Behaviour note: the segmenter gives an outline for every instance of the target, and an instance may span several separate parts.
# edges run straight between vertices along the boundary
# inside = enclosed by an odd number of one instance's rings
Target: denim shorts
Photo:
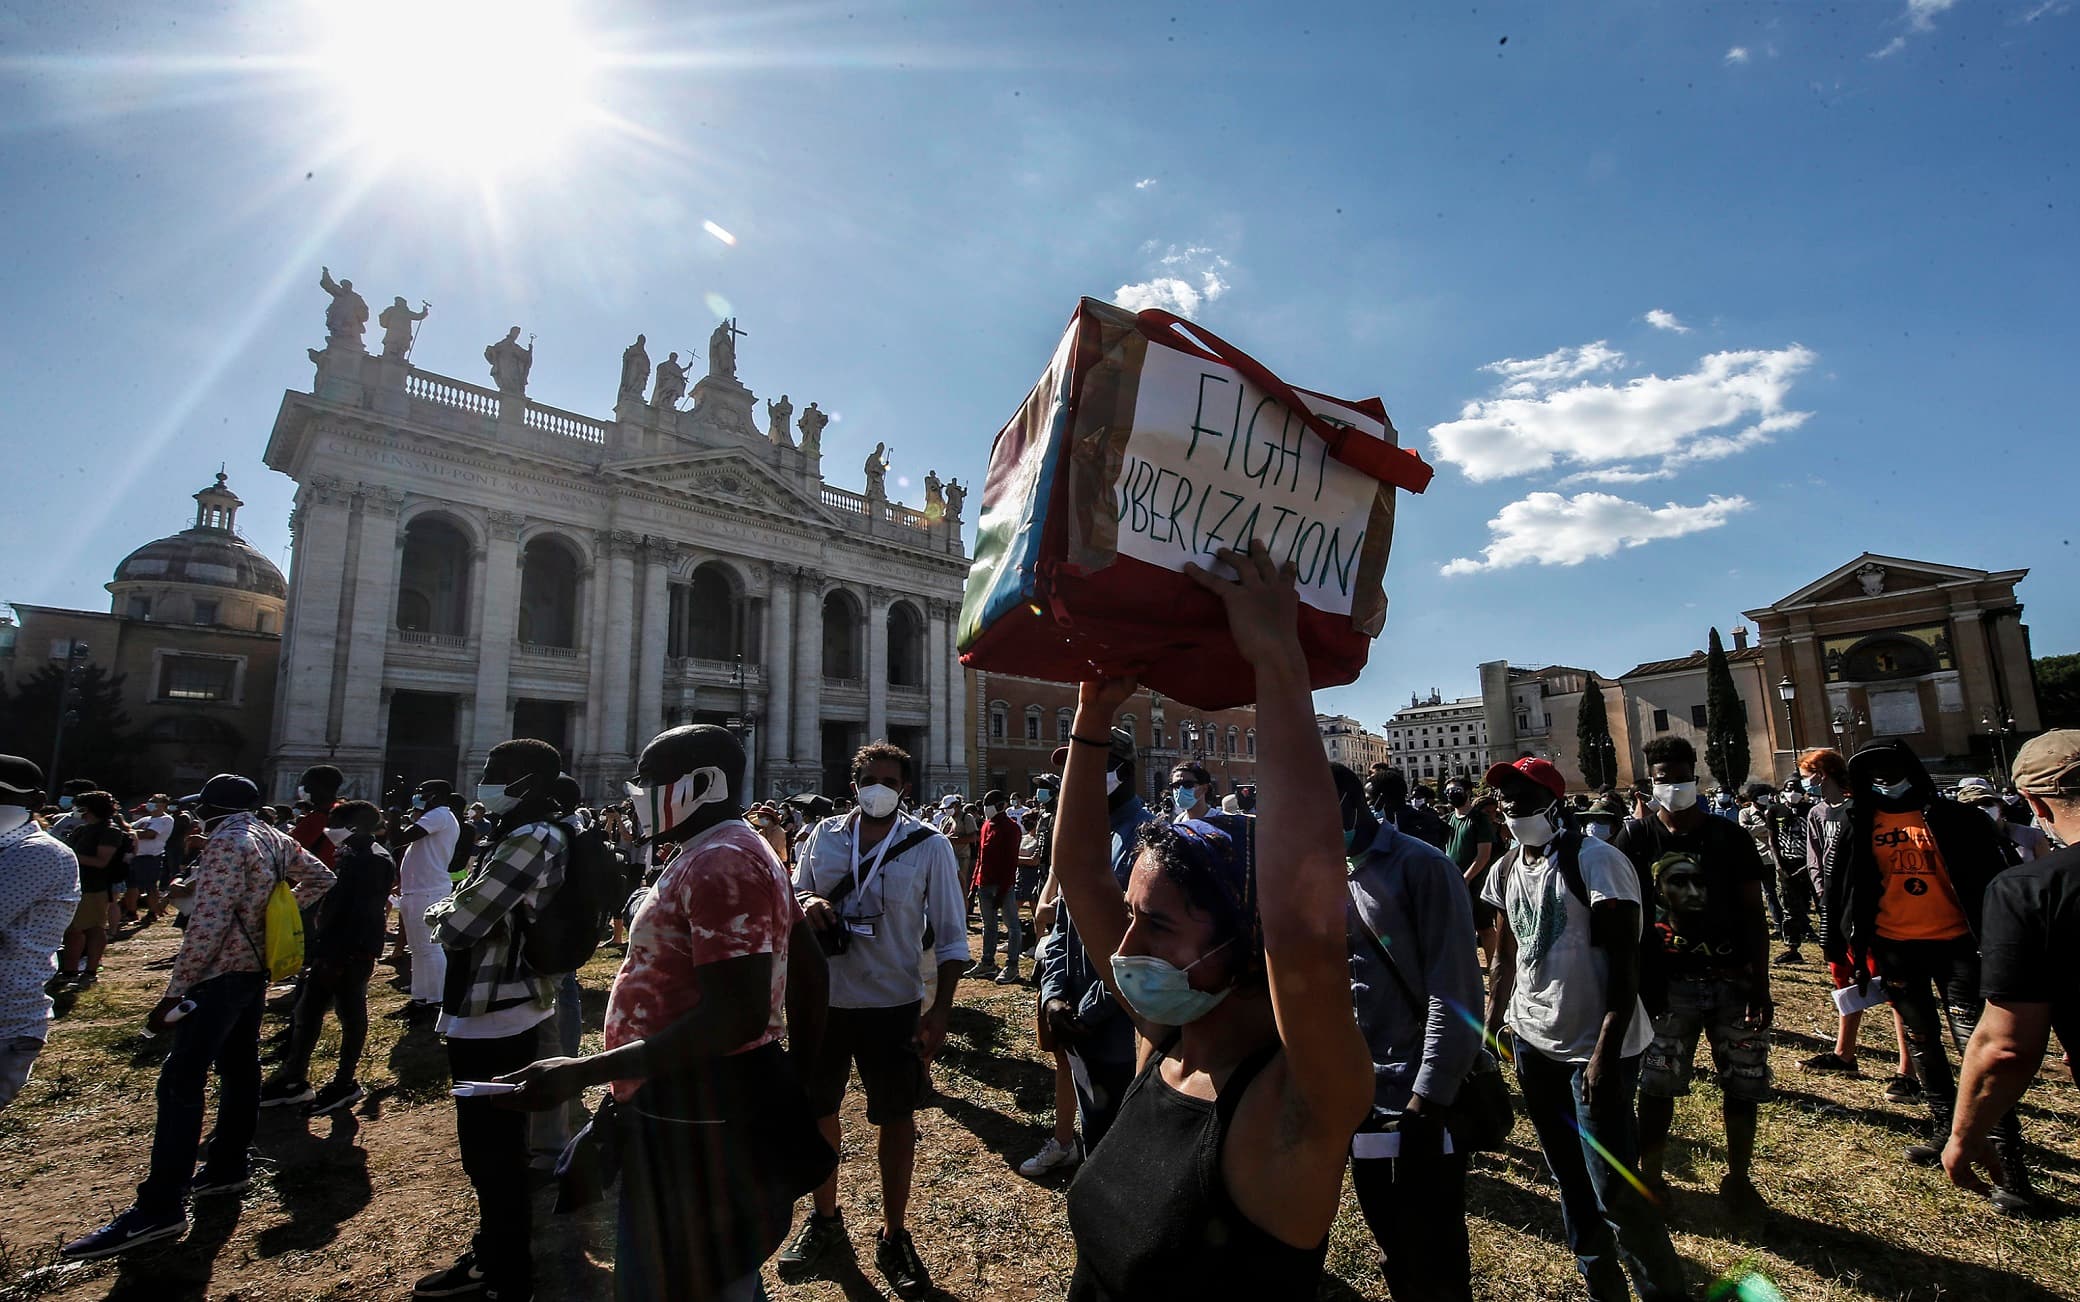
[[[1769,1026],[1752,1029],[1746,1023],[1748,988],[1744,982],[1721,976],[1677,976],[1670,978],[1667,1010],[1653,1019],[1654,1039],[1643,1055],[1640,1094],[1667,1099],[1690,1094],[1700,1034],[1709,1041],[1720,1088],[1728,1097],[1760,1103],[1770,1097]]]

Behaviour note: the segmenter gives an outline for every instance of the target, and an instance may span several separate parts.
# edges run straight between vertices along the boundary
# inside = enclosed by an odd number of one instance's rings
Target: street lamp
[[[1780,681],[1777,688],[1779,696],[1784,704],[1787,721],[1787,734],[1791,755],[1791,768],[1795,774],[1799,747],[1794,704],[1796,696],[1796,686],[1788,672]]]
[[[2001,776],[2004,780],[2008,772],[2007,747],[2007,737],[2015,731],[2015,722],[2012,716],[2003,715],[1997,723],[1991,711],[1982,711],[1981,722],[1985,729],[1993,738],[1999,759]]]

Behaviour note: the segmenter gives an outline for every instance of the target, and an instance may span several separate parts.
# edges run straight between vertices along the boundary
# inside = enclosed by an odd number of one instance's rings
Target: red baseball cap
[[[1565,798],[1566,782],[1559,770],[1548,759],[1526,756],[1512,763],[1496,763],[1489,768],[1484,776],[1485,784],[1496,787],[1501,776],[1513,772],[1526,777],[1549,790],[1557,798]]]

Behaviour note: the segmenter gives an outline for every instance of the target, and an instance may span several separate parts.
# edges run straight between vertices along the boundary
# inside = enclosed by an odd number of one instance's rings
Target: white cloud
[[[1895,36],[1887,44],[1872,52],[1869,57],[1875,60],[1880,60],[1888,58],[1905,48],[1907,42],[1905,36]]]
[[[1572,566],[1650,542],[1718,528],[1750,505],[1745,498],[1714,496],[1695,506],[1670,503],[1658,508],[1603,493],[1583,493],[1570,498],[1551,492],[1538,492],[1504,506],[1488,524],[1491,540],[1478,559],[1459,557],[1441,568],[1442,575],[1453,576],[1510,568],[1526,564]]]
[[[1651,326],[1657,329],[1679,333],[1688,333],[1691,329],[1671,313],[1663,309],[1655,308],[1644,314],[1644,320]]]
[[[1120,285],[1113,293],[1113,302],[1129,311],[1162,308],[1187,317],[1223,295],[1229,287],[1223,273],[1231,264],[1209,248],[1201,246],[1178,247],[1173,245],[1158,261],[1156,272],[1143,281]]]
[[[1750,59],[1750,52],[1746,47],[1737,45],[1729,48],[1724,57],[1724,62],[1729,65],[1746,64]]]
[[[2070,8],[2069,0],[2043,0],[2018,17],[2018,23],[2022,25],[2032,24],[2048,16],[2058,16],[2067,12]]]
[[[1619,466],[1610,468],[1577,472],[1567,476],[1558,481],[1559,486],[1566,487],[1584,484],[1603,484],[1607,485],[1630,484],[1663,480],[1674,477],[1675,469],[1666,466],[1656,469],[1645,469],[1629,466]]]
[[[1483,368],[1503,374],[1506,382],[1497,396],[1466,403],[1458,419],[1432,426],[1429,432],[1436,457],[1457,466],[1475,482],[1544,472],[1559,463],[1594,469],[1646,459],[1658,460],[1661,468],[1731,455],[1802,423],[1811,413],[1786,410],[1784,403],[1794,379],[1818,359],[1800,344],[1773,350],[1730,351],[1705,355],[1690,373],[1669,377],[1646,375],[1622,382],[1577,379],[1588,372],[1624,360],[1600,342],[1575,350],[1563,349],[1531,362],[1505,361]],[[1613,359],[1591,367],[1588,360]]]
[[[1158,179],[1152,178],[1143,178],[1136,181],[1134,187],[1138,190],[1147,190],[1158,186]]]
[[[1926,33],[1935,30],[1934,18],[1954,7],[1956,0],[1906,0],[1905,17],[1910,33]],[[1905,48],[1908,38],[1904,35],[1897,35],[1869,56],[1873,59],[1887,59]]]

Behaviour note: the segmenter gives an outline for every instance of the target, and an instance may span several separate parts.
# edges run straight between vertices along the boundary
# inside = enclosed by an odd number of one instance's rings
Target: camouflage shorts
[[[1720,1087],[1728,1097],[1760,1103],[1770,1096],[1771,1075],[1768,1063],[1769,1027],[1750,1028],[1746,1021],[1748,990],[1744,982],[1710,976],[1671,978],[1666,1012],[1654,1018],[1654,1037],[1643,1058],[1639,1089],[1642,1094],[1665,1099],[1689,1095],[1700,1034],[1708,1039]]]

